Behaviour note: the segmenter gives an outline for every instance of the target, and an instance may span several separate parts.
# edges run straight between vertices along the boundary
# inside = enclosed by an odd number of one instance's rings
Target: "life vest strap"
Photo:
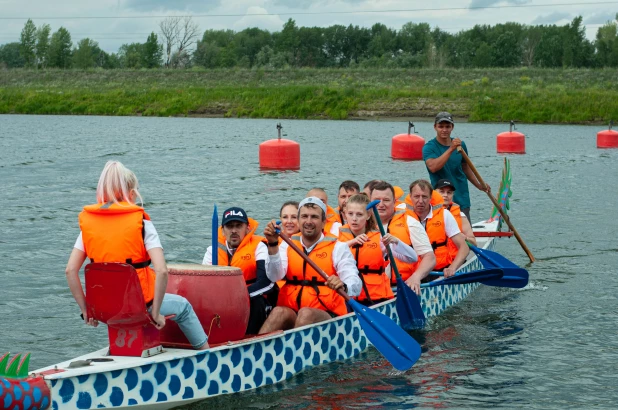
[[[330,314],[331,316],[336,317],[337,315],[328,308],[319,297],[320,295],[319,287],[326,287],[325,282],[318,282],[316,277],[314,277],[310,280],[298,280],[296,276],[294,276],[293,279],[286,279],[286,284],[298,286],[302,286],[297,296],[297,306],[299,311],[301,303],[303,290],[305,286],[310,286],[315,290],[318,301],[324,308],[326,312]]]
[[[440,243],[434,242],[431,244],[432,248],[434,251],[439,247],[441,247],[446,246],[448,241],[445,241]]]
[[[131,262],[133,261],[130,258],[125,260],[125,263],[130,265],[136,269],[141,269],[150,266],[151,262],[151,260],[149,259],[145,261],[136,263]],[[94,259],[90,258],[90,263],[95,263]]]

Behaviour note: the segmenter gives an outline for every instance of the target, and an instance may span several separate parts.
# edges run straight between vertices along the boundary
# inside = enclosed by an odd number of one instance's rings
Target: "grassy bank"
[[[618,70],[557,70],[523,69],[463,70],[448,69],[432,70],[293,69],[282,70],[150,70],[146,71],[98,70],[79,71],[75,70],[0,70],[0,113],[175,116],[196,115],[265,118],[329,118],[333,119],[434,116],[437,111],[447,110],[470,121],[501,121],[514,120],[531,123],[579,123],[602,122],[618,118]]]

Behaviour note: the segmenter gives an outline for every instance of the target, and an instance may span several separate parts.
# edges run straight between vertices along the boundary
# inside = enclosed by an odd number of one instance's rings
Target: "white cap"
[[[310,203],[319,206],[323,211],[325,215],[327,211],[326,206],[319,198],[313,196],[303,199],[299,204],[299,209],[305,205],[309,204]]]

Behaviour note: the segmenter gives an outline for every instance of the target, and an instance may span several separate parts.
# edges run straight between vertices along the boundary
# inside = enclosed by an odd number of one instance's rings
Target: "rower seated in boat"
[[[328,197],[326,191],[322,188],[313,188],[307,193],[306,197],[317,197],[322,201],[326,208],[326,219],[324,228],[324,232],[334,235],[336,238],[338,235],[338,228],[342,225],[338,214],[332,207],[328,205]]]
[[[451,213],[457,222],[460,230],[465,237],[465,240],[475,246],[478,246],[470,222],[465,213],[461,212],[460,206],[453,201],[454,192],[456,188],[452,182],[447,179],[441,179],[436,184],[434,190],[442,196],[443,200],[443,207]],[[451,242],[448,246],[452,246]]]
[[[233,207],[224,211],[221,225],[218,236],[218,264],[237,267],[241,269],[246,283],[250,299],[250,314],[246,334],[257,334],[272,309],[276,305],[279,288],[269,280],[266,274],[265,265],[268,254],[265,238],[254,233],[258,227],[258,222],[248,217],[243,208]],[[202,265],[212,265],[212,247],[208,246]]]
[[[338,194],[338,207],[334,209],[339,221],[342,225],[346,225],[345,212],[345,206],[347,201],[350,197],[359,193],[360,191],[360,186],[354,181],[350,180],[346,180],[341,183],[339,187]]]
[[[469,252],[464,236],[461,232],[452,214],[440,204],[433,206],[429,203],[433,193],[433,189],[429,181],[420,179],[413,182],[410,186],[410,197],[413,203],[413,210],[407,213],[418,221],[424,226],[436,257],[436,264],[434,269],[438,271],[443,271],[445,277],[453,276],[459,267],[464,263]],[[453,245],[448,246],[449,240]]]
[[[347,222],[339,231],[339,241],[344,242],[349,246],[356,262],[363,288],[357,300],[361,303],[369,306],[390,299],[394,297],[390,283],[390,278],[385,269],[389,266],[386,246],[390,246],[393,253],[398,259],[413,263],[418,259],[413,249],[392,235],[388,234],[381,238],[373,212],[367,210],[367,206],[370,202],[368,196],[363,193],[349,197],[346,204],[345,218]]]
[[[191,305],[183,296],[165,293],[168,279],[168,272],[163,251],[158,234],[148,215],[141,206],[136,205],[136,199],[143,202],[138,189],[138,181],[135,174],[118,161],[108,161],[101,174],[96,190],[97,204],[87,205],[79,215],[80,232],[66,267],[66,274],[69,287],[81,310],[85,323],[97,327],[98,321],[89,316],[85,295],[79,277],[79,271],[87,257],[91,262],[126,263],[130,264],[136,269],[145,301],[156,329],[162,329],[165,325],[165,316],[170,316],[179,326],[193,347],[199,350],[208,349],[207,337]]]
[[[308,197],[299,203],[299,218],[300,234],[290,239],[330,277],[326,280],[310,266],[285,242],[279,245],[277,232],[280,228],[274,220],[269,222],[263,233],[268,241],[268,253],[267,274],[271,281],[277,281],[285,278],[286,283],[280,290],[277,307],[272,311],[259,333],[266,333],[278,330],[285,330],[323,321],[347,313],[346,301],[336,291],[341,288],[351,296],[359,296],[362,286],[354,259],[346,243],[337,242],[337,238],[323,231],[326,220],[326,207],[322,201],[315,197]]]

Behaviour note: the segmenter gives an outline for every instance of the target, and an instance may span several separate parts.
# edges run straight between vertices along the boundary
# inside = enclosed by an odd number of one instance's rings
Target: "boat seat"
[[[152,324],[150,315],[147,310],[138,276],[134,267],[128,264],[116,263],[89,263],[85,268],[86,302],[89,316],[101,322],[106,323],[108,327],[109,349],[110,355],[123,356],[148,357],[162,352],[159,330]]]

